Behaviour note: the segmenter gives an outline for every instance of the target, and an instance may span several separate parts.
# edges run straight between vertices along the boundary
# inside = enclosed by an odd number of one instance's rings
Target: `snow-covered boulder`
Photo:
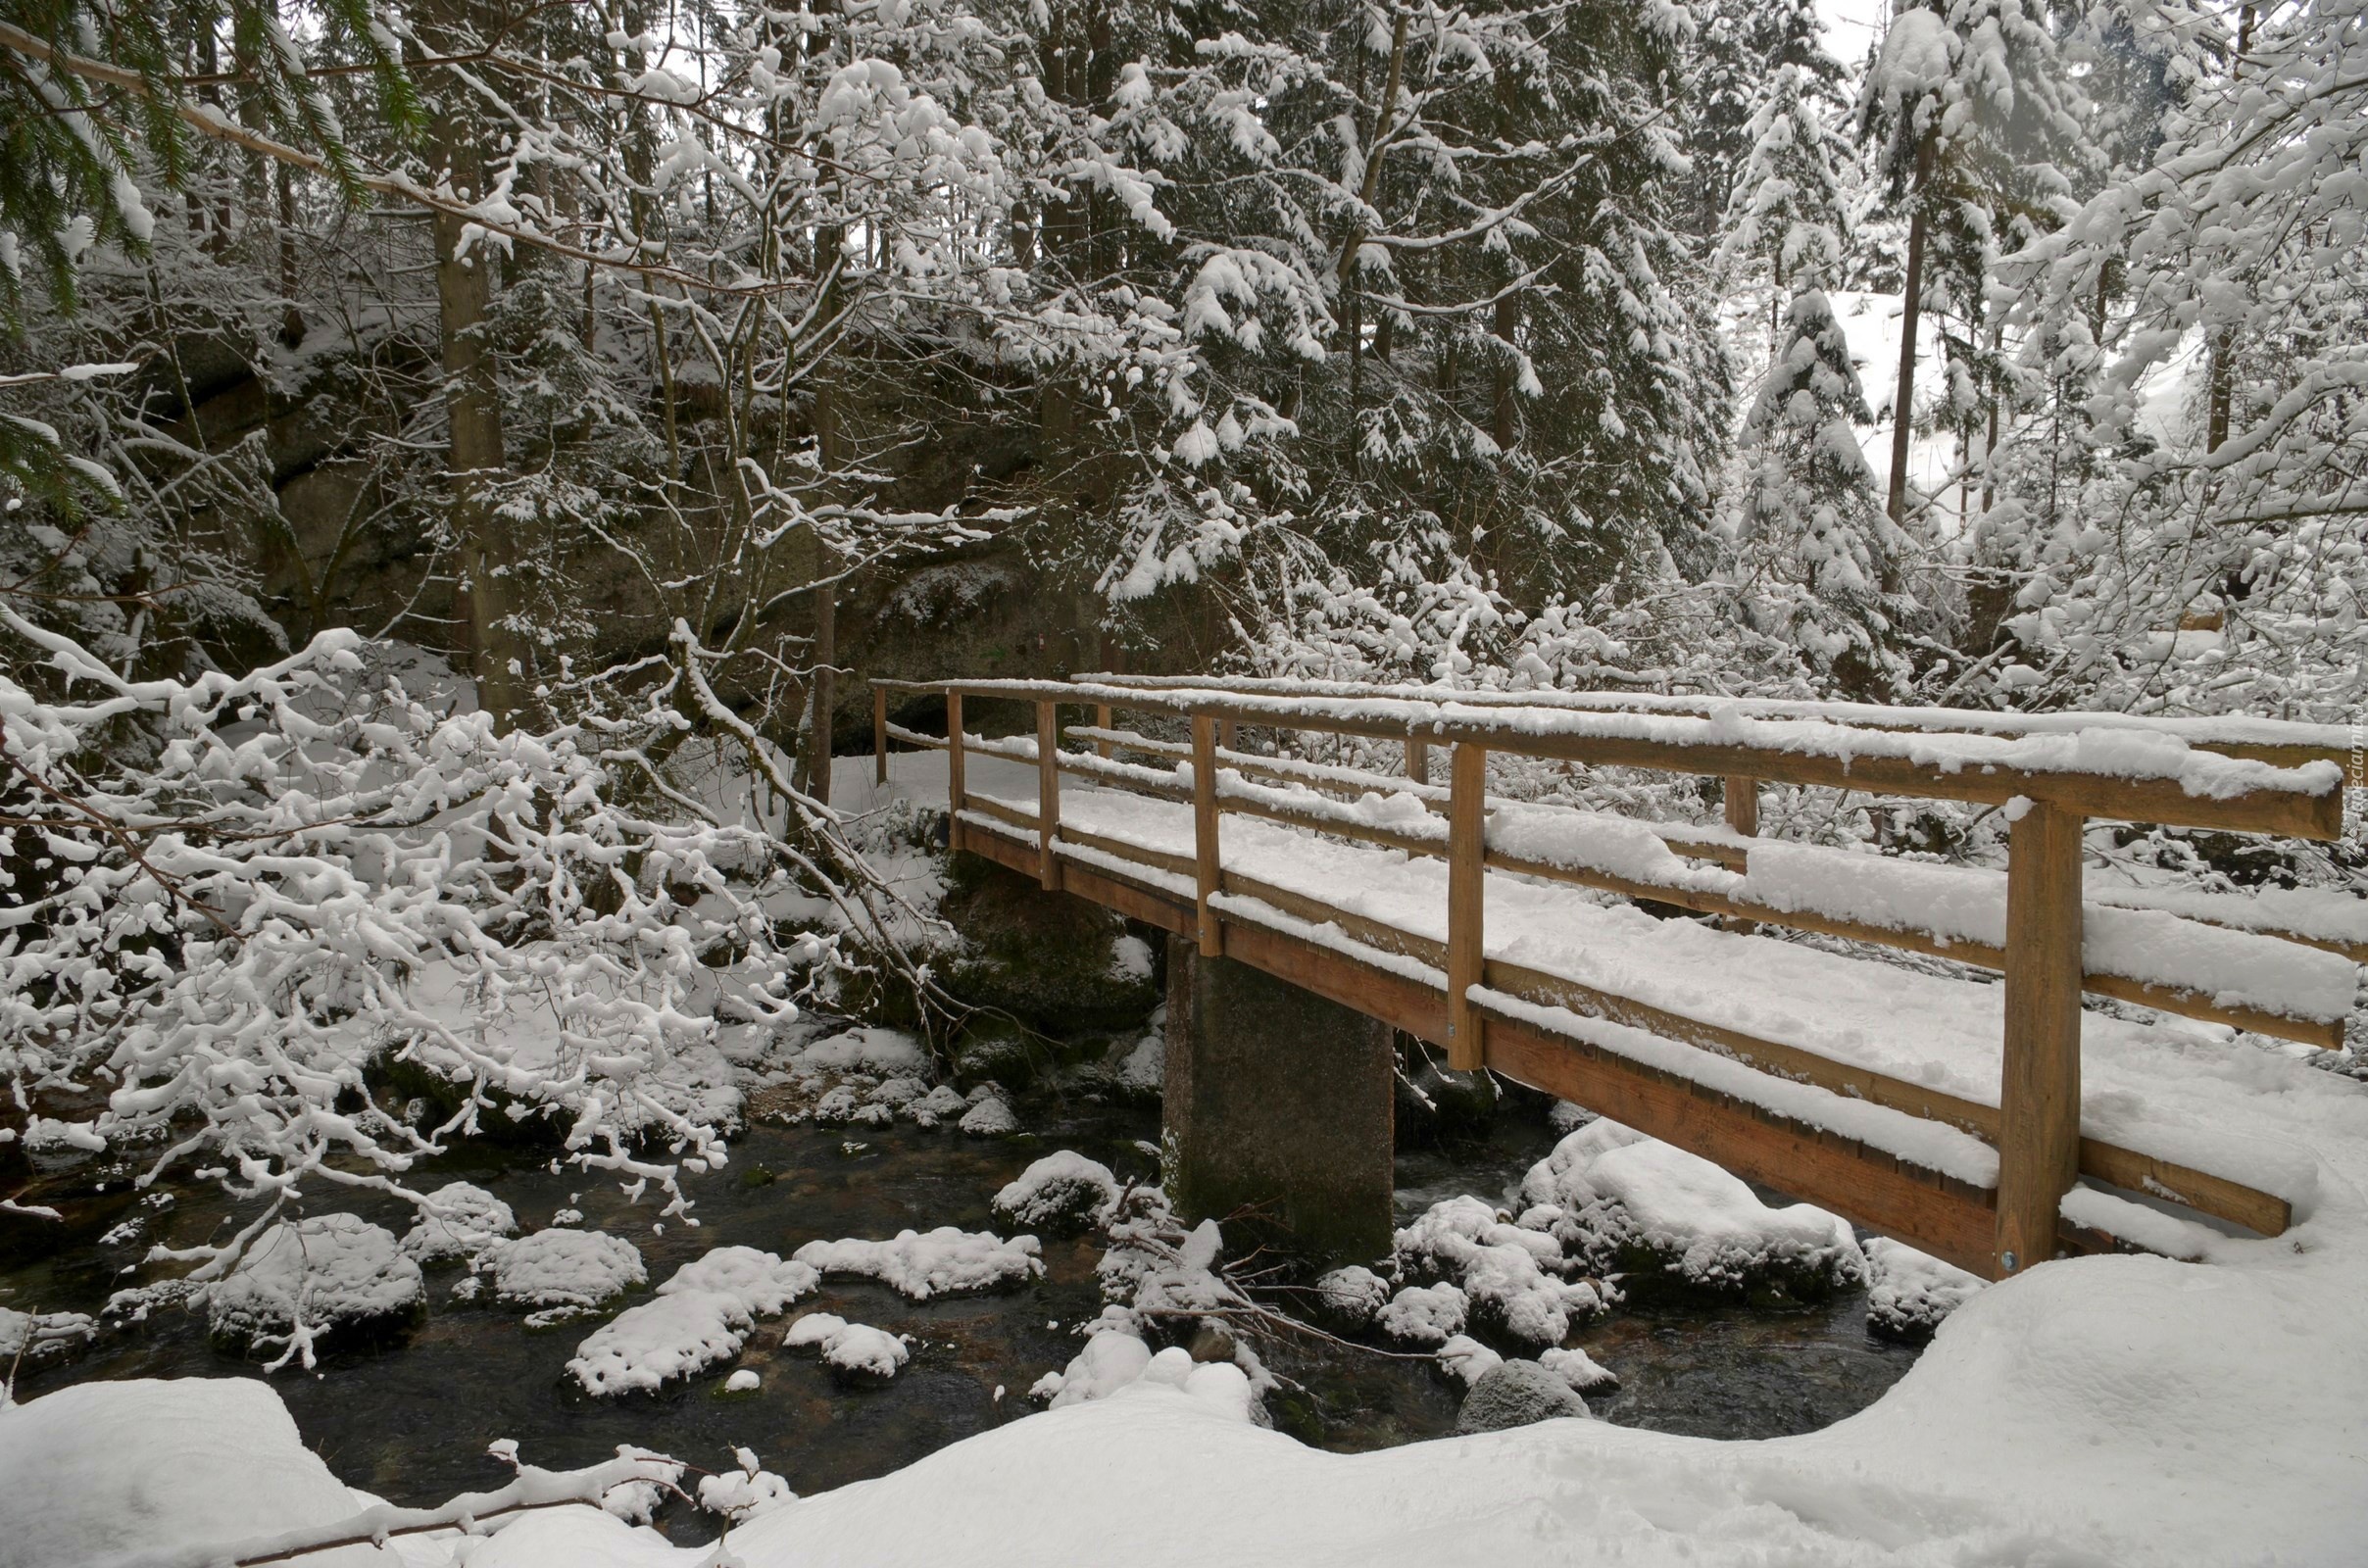
[[[510,1206],[485,1189],[458,1180],[428,1194],[429,1204],[403,1239],[402,1250],[421,1265],[470,1261],[495,1243],[516,1233],[518,1224]]]
[[[587,1336],[567,1364],[567,1371],[590,1395],[603,1396],[654,1391],[668,1381],[685,1378],[739,1355],[754,1319],[738,1297],[723,1292],[699,1290],[662,1295],[628,1308]]]
[[[914,1036],[890,1028],[864,1025],[811,1043],[792,1059],[791,1070],[800,1076],[816,1078],[834,1074],[864,1074],[879,1078],[925,1075],[930,1065],[927,1048]]]
[[[1040,1158],[995,1196],[992,1206],[997,1217],[1011,1227],[1056,1234],[1077,1232],[1106,1222],[1114,1214],[1122,1190],[1110,1168],[1073,1151],[1063,1150]]]
[[[1455,1334],[1448,1338],[1435,1352],[1440,1365],[1462,1383],[1468,1389],[1505,1360],[1501,1353],[1467,1335]]]
[[[696,1494],[702,1509],[722,1516],[736,1527],[797,1499],[796,1494],[781,1476],[762,1469],[756,1453],[745,1447],[735,1448],[736,1470],[701,1477]]]
[[[277,1223],[254,1240],[227,1277],[208,1287],[209,1328],[216,1341],[228,1348],[242,1348],[259,1341],[285,1339],[300,1321],[317,1331],[339,1333],[366,1331],[414,1322],[424,1313],[424,1283],[419,1263],[404,1254],[394,1234],[349,1213],[331,1213]]]
[[[1422,1347],[1438,1347],[1463,1330],[1468,1314],[1468,1299],[1458,1286],[1444,1282],[1428,1286],[1404,1287],[1380,1311],[1376,1324],[1391,1338]]]
[[[1349,1265],[1326,1272],[1314,1281],[1315,1303],[1319,1314],[1346,1332],[1356,1332],[1371,1326],[1391,1298],[1390,1285],[1372,1270],[1361,1265]]]
[[[1708,1161],[1603,1118],[1567,1136],[1525,1175],[1521,1188],[1524,1228],[1544,1227],[1576,1263],[1598,1273],[1617,1272],[1626,1291],[1653,1284],[1766,1299],[1816,1298],[1864,1280],[1865,1261],[1846,1221],[1805,1203],[1775,1209],[1760,1201],[1747,1183]]]
[[[1575,1326],[1600,1313],[1607,1305],[1603,1292],[1591,1282],[1565,1280],[1553,1271],[1563,1267],[1562,1247],[1553,1235],[1516,1226],[1476,1198],[1460,1197],[1438,1202],[1394,1237],[1401,1271],[1413,1277],[1450,1279],[1460,1285],[1475,1318],[1486,1327],[1530,1345],[1557,1345]]]
[[[926,1128],[933,1128],[950,1118],[959,1120],[968,1109],[968,1102],[961,1093],[950,1085],[940,1084],[904,1107],[904,1113],[917,1125]]]
[[[1871,1237],[1863,1247],[1868,1267],[1867,1327],[1879,1336],[1910,1344],[1927,1342],[1945,1319],[1985,1284],[1976,1276],[1889,1238]]]
[[[656,1289],[660,1295],[715,1292],[733,1297],[749,1314],[761,1317],[777,1315],[819,1287],[819,1272],[810,1263],[783,1259],[771,1252],[745,1246],[727,1246],[714,1250],[685,1264]]]
[[[1584,1395],[1613,1393],[1620,1387],[1620,1381],[1616,1374],[1593,1360],[1584,1349],[1556,1348],[1544,1350],[1537,1359],[1540,1364],[1560,1378],[1574,1392]]]
[[[195,1561],[209,1544],[225,1547],[274,1534],[340,1522],[359,1511],[354,1496],[306,1444],[275,1390],[255,1378],[100,1380],[72,1385],[21,1404],[0,1407],[0,1564],[12,1568],[73,1568],[158,1553]],[[399,1568],[393,1552],[360,1544],[304,1556],[304,1568]]]
[[[910,1360],[910,1349],[903,1339],[872,1326],[852,1323],[832,1313],[814,1312],[792,1322],[782,1342],[788,1349],[817,1349],[825,1363],[844,1375],[861,1378],[890,1379]]]
[[[502,1242],[489,1249],[479,1262],[492,1274],[498,1299],[506,1303],[538,1309],[535,1315],[548,1321],[563,1315],[595,1309],[648,1280],[639,1252],[628,1241],[603,1233],[556,1227]]]
[[[0,1307],[0,1366],[40,1366],[73,1358],[97,1338],[99,1324],[88,1315],[77,1312],[30,1313]]]
[[[1186,1348],[1173,1346],[1155,1353],[1138,1335],[1107,1328],[1095,1334],[1061,1373],[1049,1373],[1031,1389],[1032,1396],[1046,1400],[1052,1409],[1109,1397],[1143,1387],[1171,1389],[1202,1401],[1235,1419],[1252,1421],[1256,1395],[1249,1374],[1231,1361],[1196,1362]]]
[[[812,1242],[798,1249],[794,1258],[825,1274],[872,1278],[916,1301],[939,1296],[982,1292],[1016,1286],[1043,1273],[1040,1243],[1034,1235],[1021,1235],[1007,1241],[988,1233],[967,1233],[949,1225],[922,1234],[908,1229],[889,1241],[850,1239]]]
[[[1500,1361],[1473,1380],[1459,1409],[1455,1429],[1458,1434],[1493,1432],[1558,1418],[1589,1418],[1592,1414],[1585,1402],[1560,1376],[1534,1360],[1515,1359]]]
[[[1008,1137],[1018,1131],[1017,1117],[1002,1098],[991,1095],[979,1100],[960,1118],[959,1126],[962,1131],[974,1137],[987,1138]]]

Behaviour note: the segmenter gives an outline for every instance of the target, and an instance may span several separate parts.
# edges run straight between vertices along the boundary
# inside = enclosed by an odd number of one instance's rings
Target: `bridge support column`
[[[1219,1218],[1254,1203],[1263,1208],[1292,1247],[1335,1261],[1367,1261],[1388,1253],[1392,1230],[1394,1069],[1390,1027],[1237,961],[1201,956],[1195,941],[1169,938],[1163,1133],[1171,1196],[1186,1219]]]

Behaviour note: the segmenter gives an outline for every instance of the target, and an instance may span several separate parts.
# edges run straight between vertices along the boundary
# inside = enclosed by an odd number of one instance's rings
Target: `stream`
[[[1036,1408],[1027,1388],[1077,1352],[1076,1326],[1099,1313],[1098,1237],[1045,1239],[1046,1277],[1011,1294],[912,1302],[876,1284],[832,1280],[804,1303],[913,1338],[912,1363],[885,1387],[848,1389],[815,1360],[783,1352],[779,1320],[762,1325],[738,1362],[763,1378],[757,1394],[722,1397],[723,1367],[654,1394],[596,1400],[564,1374],[590,1319],[530,1332],[516,1311],[451,1296],[465,1270],[430,1270],[427,1321],[394,1346],[332,1352],[314,1370],[271,1375],[304,1436],[347,1484],[417,1506],[503,1479],[485,1446],[511,1437],[528,1461],[556,1468],[591,1463],[628,1443],[718,1469],[744,1445],[803,1494],[880,1475]],[[566,1208],[639,1247],[653,1283],[711,1248],[739,1243],[786,1254],[812,1239],[890,1236],[902,1228],[995,1229],[990,1197],[1040,1154],[1069,1147],[1138,1178],[1154,1166],[1139,1142],[1159,1138],[1157,1108],[1074,1100],[1022,1104],[1023,1136],[991,1142],[904,1124],[863,1130],[752,1123],[734,1145],[730,1166],[688,1183],[699,1224],[652,1226],[657,1210],[581,1172],[550,1170],[548,1151],[475,1148],[414,1173],[424,1188],[463,1178],[492,1189],[533,1230]],[[1868,1405],[1907,1370],[1917,1352],[1867,1334],[1862,1294],[1850,1293],[1804,1309],[1659,1305],[1618,1309],[1573,1339],[1623,1380],[1618,1392],[1592,1401],[1597,1415],[1621,1424],[1714,1438],[1768,1438],[1817,1429]],[[122,1167],[91,1163],[41,1184],[83,1241],[34,1261],[0,1260],[0,1306],[97,1313],[115,1290],[155,1276],[137,1261],[149,1245],[198,1242],[233,1219],[232,1205],[211,1188],[179,1188],[169,1206],[131,1198]],[[1432,1365],[1310,1339],[1258,1347],[1286,1387],[1268,1401],[1275,1425],[1306,1443],[1350,1452],[1441,1437],[1454,1430],[1461,1390]],[[267,1374],[211,1347],[203,1314],[168,1304],[67,1363],[24,1369],[19,1398],[87,1379]],[[1507,1110],[1477,1147],[1402,1153],[1396,1170],[1401,1222],[1438,1199],[1467,1192],[1495,1199],[1554,1142],[1542,1117]],[[351,1195],[349,1209],[400,1233],[412,1220],[408,1205],[372,1195]],[[713,1519],[675,1502],[657,1521],[677,1541],[712,1537]]]

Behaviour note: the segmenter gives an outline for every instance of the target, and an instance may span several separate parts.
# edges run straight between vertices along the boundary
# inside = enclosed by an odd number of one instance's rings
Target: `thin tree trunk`
[[[1901,340],[1887,511],[1894,523],[1904,521],[1921,290],[1926,232],[1924,189],[1930,175],[1933,154],[1932,140],[1928,135],[1918,150],[1903,291]]]
[[[1495,303],[1495,334],[1505,346],[1494,372],[1493,436],[1501,452],[1510,452],[1518,441],[1517,410],[1515,400],[1514,343],[1520,317],[1520,306],[1517,297],[1507,293]]]
[[[480,337],[491,300],[491,258],[481,250],[465,258],[459,253],[465,220],[441,210],[433,217],[441,340],[449,427],[448,464],[454,493],[452,518],[462,557],[469,661],[477,682],[479,705],[506,728],[519,710],[525,679],[516,641],[505,623],[510,609],[503,569],[508,564],[488,491],[506,467],[494,357]],[[480,172],[465,164],[470,151],[446,145],[456,192],[472,198]]]

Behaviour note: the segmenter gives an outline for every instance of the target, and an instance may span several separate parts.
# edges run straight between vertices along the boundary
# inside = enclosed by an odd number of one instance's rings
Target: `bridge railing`
[[[1223,895],[1247,896],[1443,971],[1448,1065],[1467,1071],[1486,1063],[1492,996],[1506,995],[1623,1022],[1822,1087],[1960,1127],[1998,1148],[1993,1275],[2054,1253],[2061,1199],[2079,1175],[2175,1197],[2201,1210],[2273,1235],[2290,1221],[2285,1201],[2223,1178],[2082,1137],[2079,1049],[2083,991],[2322,1046],[2341,1045],[2343,1005],[2283,1008],[2181,987],[2164,977],[2084,965],[2083,830],[2091,817],[2329,840],[2341,832],[2341,773],[2315,730],[2244,720],[2221,733],[2189,721],[2148,724],[2101,714],[2090,725],[1907,711],[1885,727],[1840,722],[1816,705],[1759,705],[1763,716],[1614,694],[1471,694],[1111,678],[1074,681],[874,682],[875,748],[884,780],[889,741],[947,750],[953,847],[970,849],[964,817],[979,817],[1034,838],[1033,871],[1048,890],[1063,886],[1062,843],[1191,881],[1190,934],[1210,957],[1226,952]],[[1565,882],[1720,916],[1730,925],[1776,924],[1944,956],[2003,972],[2005,1016],[1999,1103],[1993,1107],[1485,956],[1487,870]],[[1753,898],[1751,881],[1688,874],[1689,862],[1749,867],[1761,781],[1998,805],[2012,811],[2001,931],[1934,930]],[[1485,781],[1491,753],[1724,779],[1726,827],[1643,823],[1668,856],[1586,854],[1529,853],[1491,839],[1490,818],[1560,810],[1579,829],[1593,813],[1491,798]],[[1221,817],[1245,813],[1447,862],[1447,940],[1443,945],[1256,880],[1223,865]],[[1192,807],[1193,856],[1182,858],[1061,828],[1061,774]],[[1402,742],[1407,777],[1240,749],[1240,728]],[[968,791],[964,760],[994,754],[1036,767],[1038,806],[1032,814]],[[1032,706],[1032,737],[984,740],[964,723],[964,697]],[[943,696],[949,732],[943,740],[889,722],[889,698],[897,691]],[[1325,799],[1412,793],[1441,823],[1382,822]],[[1114,726],[1118,711],[1180,721],[1188,739],[1164,739]],[[1429,781],[1431,748],[1449,749],[1448,783]],[[1062,729],[1061,709],[1090,710],[1094,722]],[[1166,761],[1165,768],[1122,761],[1126,754]]]

